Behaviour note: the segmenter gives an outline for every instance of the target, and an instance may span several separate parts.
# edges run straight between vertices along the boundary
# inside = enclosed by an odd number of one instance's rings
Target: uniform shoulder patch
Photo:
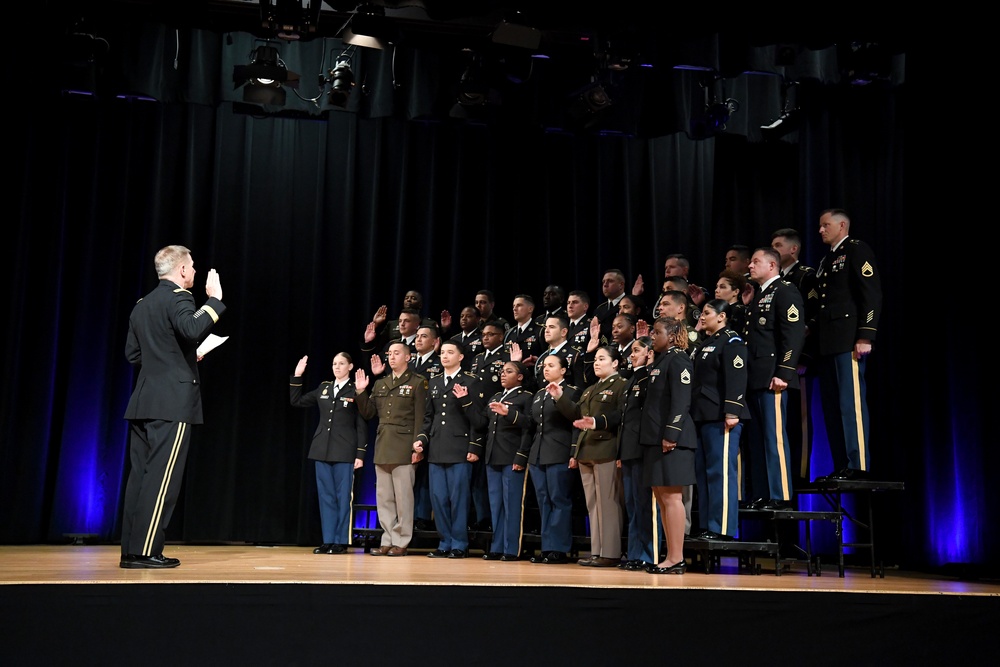
[[[798,308],[793,304],[788,307],[787,313],[787,320],[790,322],[798,322],[800,318],[800,314]]]
[[[861,273],[863,277],[869,278],[874,276],[874,267],[870,263],[866,261],[861,268]]]
[[[684,369],[680,375],[680,379],[682,384],[691,384],[691,377],[690,373],[688,369]]]
[[[733,360],[733,367],[739,369],[743,368],[745,363],[743,359],[739,354]]]

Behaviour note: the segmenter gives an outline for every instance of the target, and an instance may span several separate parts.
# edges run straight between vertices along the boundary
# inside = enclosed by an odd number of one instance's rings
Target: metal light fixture
[[[723,95],[724,99],[720,102],[712,89],[718,81],[723,79],[722,75],[717,72],[712,71],[700,78],[699,85],[705,92],[705,102],[702,109],[692,114],[688,135],[693,139],[697,140],[710,138],[725,131],[731,115],[739,110],[740,104],[735,98],[725,98],[723,88]]]
[[[788,93],[798,87],[798,81],[782,82],[781,112],[775,120],[768,124],[760,126],[761,134],[764,140],[772,140],[780,138],[798,129],[801,123],[802,111],[797,105],[790,105]]]
[[[284,87],[298,87],[299,74],[289,71],[281,59],[276,47],[267,43],[257,47],[251,55],[251,64],[235,66],[233,74],[234,88],[243,87],[243,100],[250,103],[268,106],[284,106],[286,98]]]
[[[350,46],[333,59],[334,65],[325,75],[321,75],[319,81],[320,88],[329,85],[329,89],[326,94],[330,104],[339,108],[346,108],[352,92],[356,85],[354,72],[352,66],[352,58],[355,47]],[[315,102],[318,98],[310,101]]]

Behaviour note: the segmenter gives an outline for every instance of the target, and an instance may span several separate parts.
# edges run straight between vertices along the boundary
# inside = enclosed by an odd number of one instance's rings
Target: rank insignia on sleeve
[[[682,384],[690,384],[691,380],[691,376],[688,370],[684,369],[680,375],[680,379]]]
[[[744,360],[738,354],[733,360],[733,367],[739,369],[744,367]]]
[[[792,352],[787,350],[783,358],[783,362],[788,362],[792,356]]]
[[[861,273],[863,277],[873,277],[874,273],[874,268],[870,263],[866,261],[861,268]]]
[[[799,311],[797,307],[793,304],[788,308],[787,315],[787,320],[790,322],[795,322],[799,321]]]
[[[874,318],[874,311],[869,311],[866,316],[866,323],[870,323]]]

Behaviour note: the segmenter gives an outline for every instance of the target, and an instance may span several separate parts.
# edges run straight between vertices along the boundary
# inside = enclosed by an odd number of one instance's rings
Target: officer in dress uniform
[[[195,269],[190,250],[180,244],[161,248],[155,255],[154,263],[159,281],[156,287],[135,305],[130,315],[125,351],[126,359],[140,370],[124,415],[129,422],[130,471],[126,487],[123,510],[120,568],[151,569],[178,567],[180,560],[162,556],[166,530],[179,494],[190,438],[190,426],[203,421],[197,349],[225,310],[220,280],[214,268],[209,271],[205,288],[208,300],[198,309],[190,289],[194,286]]]
[[[482,326],[483,351],[476,355],[469,372],[477,377],[477,389],[473,397],[483,411],[485,410],[490,398],[501,389],[500,380],[504,363],[510,360],[510,356],[503,346],[504,327],[500,324],[493,322]],[[484,460],[481,458],[473,464],[472,481],[472,497],[476,521],[473,527],[478,530],[492,530],[490,509]]]
[[[842,209],[829,209],[820,216],[820,236],[830,249],[817,268],[818,311],[810,324],[811,336],[816,334],[820,366],[819,374],[824,418],[836,472],[830,475],[831,479],[864,479],[870,469],[869,432],[869,415],[866,394],[865,371],[867,357],[873,348],[882,307],[882,296],[880,276],[872,249],[862,241],[848,237],[850,222],[847,212]]]

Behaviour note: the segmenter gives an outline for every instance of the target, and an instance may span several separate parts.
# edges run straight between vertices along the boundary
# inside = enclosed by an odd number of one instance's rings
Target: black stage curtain
[[[883,535],[886,561],[921,566],[995,561],[998,537],[985,533],[987,471],[997,458],[981,441],[980,411],[968,389],[967,369],[947,358],[942,376],[907,373],[919,353],[903,342],[905,233],[904,142],[906,85],[869,87],[815,86],[805,93],[815,102],[796,141],[760,142],[735,133],[697,141],[678,131],[647,138],[628,133],[570,132],[519,123],[457,123],[417,112],[418,96],[382,114],[374,97],[364,109],[334,110],[325,118],[258,117],[234,112],[233,101],[214,99],[214,86],[182,68],[172,92],[157,99],[47,95],[45,114],[26,104],[13,109],[14,219],[3,338],[1,542],[57,542],[74,533],[115,541],[127,462],[124,410],[134,376],[123,355],[129,309],[156,283],[151,257],[166,243],[190,246],[197,266],[196,297],[203,298],[203,276],[212,266],[220,272],[228,311],[214,332],[231,338],[201,363],[206,424],[195,430],[182,497],[167,538],[189,542],[312,543],[319,537],[312,466],[304,458],[317,415],[288,406],[287,379],[299,357],[309,354],[308,386],[330,377],[330,358],[345,349],[365,368],[357,350],[364,327],[381,303],[396,311],[409,288],[424,294],[426,315],[460,311],[480,288],[493,289],[502,315],[518,292],[539,296],[547,283],[588,291],[597,303],[604,269],[620,267],[630,283],[641,273],[650,292],[658,291],[664,255],[682,251],[691,258],[693,279],[711,286],[729,244],[767,245],[772,230],[789,225],[803,232],[806,262],[815,266],[823,250],[816,231],[819,212],[829,206],[844,206],[854,214],[852,233],[875,247],[884,281],[885,309],[868,375],[876,476],[905,481],[907,490]],[[191,49],[223,69],[230,64],[193,37]],[[359,478],[359,499],[374,496],[370,461]]]

